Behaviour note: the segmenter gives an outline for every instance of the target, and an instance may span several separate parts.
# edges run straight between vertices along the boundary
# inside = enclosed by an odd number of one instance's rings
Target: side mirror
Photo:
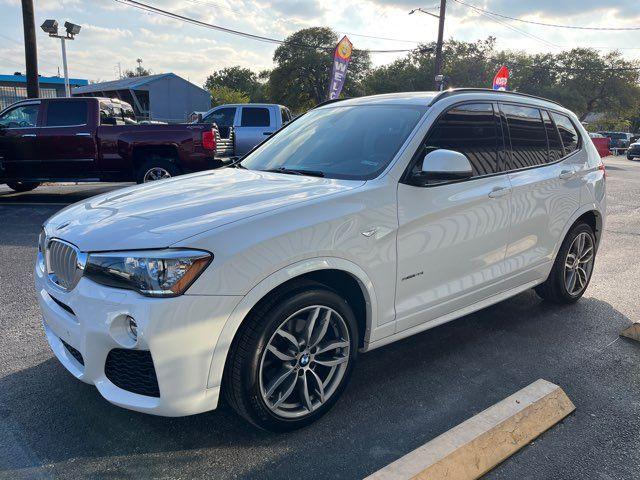
[[[444,149],[437,149],[426,154],[423,160],[422,169],[419,173],[413,175],[411,183],[418,186],[424,186],[430,183],[436,182],[453,181],[469,178],[473,175],[471,164],[466,156],[460,152]]]

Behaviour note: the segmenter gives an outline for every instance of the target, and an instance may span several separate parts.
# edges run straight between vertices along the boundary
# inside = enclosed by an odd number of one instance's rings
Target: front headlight
[[[194,250],[156,250],[98,253],[89,254],[84,271],[83,276],[103,285],[119,288],[134,290],[144,295],[152,297],[171,297],[183,294],[210,263],[213,257],[209,252]]]

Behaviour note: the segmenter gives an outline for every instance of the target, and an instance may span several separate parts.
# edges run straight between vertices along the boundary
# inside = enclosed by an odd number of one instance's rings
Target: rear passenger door
[[[409,168],[414,171],[420,171],[425,153],[439,148],[457,151],[466,155],[472,165],[474,176],[467,180],[416,186],[403,181],[398,186],[398,213],[396,303],[397,331],[405,330],[481,301],[500,292],[505,270],[503,265],[510,227],[510,182],[503,163],[503,138],[496,105],[488,103],[465,103],[448,109],[434,122]]]
[[[240,124],[235,133],[235,139],[236,155],[240,156],[246,153],[269,136],[275,132],[275,117],[273,111],[267,107],[247,106],[241,107]]]
[[[565,226],[579,206],[580,198],[580,182],[576,180],[577,165],[573,164],[572,155],[576,149],[572,147],[564,148],[556,124],[547,110],[533,106],[501,103],[500,106],[506,138],[510,145],[509,174],[512,190],[510,239],[506,253],[507,267],[514,286],[536,281],[545,276]]]
[[[72,99],[48,101],[44,102],[45,109],[44,126],[38,131],[37,146],[46,177],[57,180],[68,179],[98,179],[100,175],[97,159],[97,150],[95,137],[97,114],[93,108],[94,102],[90,102],[85,99]]]

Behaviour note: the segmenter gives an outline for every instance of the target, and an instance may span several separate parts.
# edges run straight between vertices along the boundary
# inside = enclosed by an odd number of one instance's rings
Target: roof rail
[[[546,101],[562,107],[561,103],[545,98],[536,96],[518,92],[496,90],[485,88],[456,88],[447,90],[441,92],[432,99],[429,105],[430,107],[441,100],[457,94],[478,92],[487,93],[495,93],[503,95],[512,95],[529,98]]]
[[[312,109],[318,108],[326,105],[342,101],[349,99],[351,97],[347,97],[345,98],[339,98],[327,100],[319,103],[315,105]]]

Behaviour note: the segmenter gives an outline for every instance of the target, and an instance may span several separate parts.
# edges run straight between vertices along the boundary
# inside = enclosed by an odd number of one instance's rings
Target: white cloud
[[[154,14],[110,0],[35,0],[37,25],[47,18],[56,18],[62,24],[66,19],[82,25],[83,29],[75,41],[68,43],[69,66],[72,76],[106,80],[115,78],[115,65],[120,62],[122,69],[135,68],[137,58],[143,58],[144,66],[156,72],[172,71],[200,85],[213,70],[237,64],[257,70],[271,67],[275,45],[258,42]],[[421,3],[414,0],[352,0],[345,2],[320,0],[149,0],[155,6],[225,27],[281,39],[301,28],[309,26],[331,26],[340,34],[350,33],[356,48],[389,49],[412,48],[415,44],[358,36],[353,34],[428,42],[436,40],[438,20],[423,14],[408,15],[408,10]],[[636,0],[541,0],[531,1],[496,0],[463,0],[484,8],[509,15],[556,23],[587,24],[637,25],[640,13]],[[452,0],[448,4],[445,37],[471,41],[494,35],[499,48],[518,48],[530,51],[547,51],[549,46],[480,15]],[[635,47],[637,33],[574,31],[536,27],[503,19],[511,26],[568,47],[578,46]],[[20,0],[1,0],[0,33],[10,39],[0,53],[0,72],[24,71]],[[50,39],[38,29],[37,37],[42,74],[54,74],[61,63],[59,42]],[[389,62],[404,54],[373,54],[373,62],[377,65]],[[640,50],[624,49],[628,57],[639,58]],[[424,2],[427,8],[437,2]]]

